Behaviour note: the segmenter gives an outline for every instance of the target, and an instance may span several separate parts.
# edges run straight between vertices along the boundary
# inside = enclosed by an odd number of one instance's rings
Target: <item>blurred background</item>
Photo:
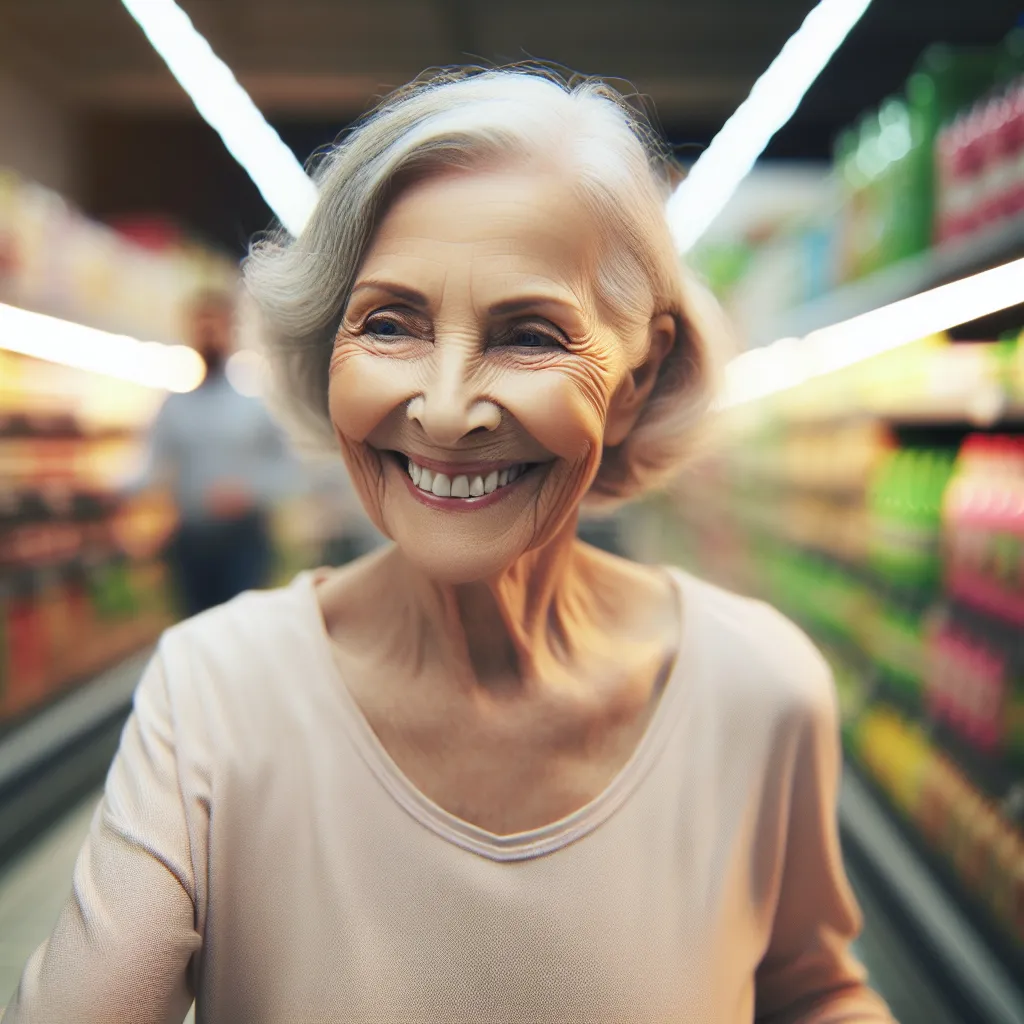
[[[844,850],[867,920],[859,954],[902,1022],[1024,1022],[1024,166],[1024,12],[1018,0],[873,0],[803,96],[714,219],[686,245],[688,263],[725,304],[737,337],[709,452],[665,497],[580,529],[591,541],[646,561],[671,562],[778,606],[808,630],[831,659],[840,690],[847,767],[840,813]],[[336,461],[314,462],[290,449],[264,408],[258,321],[239,289],[238,264],[250,239],[281,215],[197,107],[130,11],[140,0],[0,0],[0,1007],[12,993],[25,958],[52,927],[145,657],[167,624],[250,585],[271,585],[315,564],[339,564],[379,544]],[[431,65],[541,59],[621,81],[646,98],[683,164],[694,164],[815,6],[811,0],[529,0],[511,5],[472,0],[182,0],[181,7],[302,165],[383,95]]]

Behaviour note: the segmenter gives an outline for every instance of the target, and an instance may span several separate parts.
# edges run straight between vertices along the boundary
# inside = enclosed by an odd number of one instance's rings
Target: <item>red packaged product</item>
[[[1012,216],[1024,212],[1024,77],[1011,88],[1009,95],[1009,105],[1010,111],[1006,130],[1014,168],[1010,177],[1009,190],[1005,201],[1007,215]]]
[[[6,605],[6,632],[9,647],[8,656],[10,674],[5,696],[4,709],[5,717],[18,714],[37,703],[45,691],[48,656],[45,623],[35,596],[35,589],[27,579],[22,579],[15,587]]]

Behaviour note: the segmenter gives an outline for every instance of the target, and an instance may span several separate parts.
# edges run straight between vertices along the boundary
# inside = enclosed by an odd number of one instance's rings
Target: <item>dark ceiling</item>
[[[328,141],[379,96],[429,66],[536,58],[627,81],[653,101],[665,132],[684,155],[705,145],[812,7],[813,0],[522,0],[512,3],[477,0],[182,0],[183,7],[301,159]],[[159,212],[239,252],[248,236],[268,223],[270,214],[252,185],[199,116],[118,0],[0,0],[0,63],[61,97],[74,111],[82,132],[84,204],[95,215],[107,217]],[[837,130],[901,85],[923,48],[936,40],[963,46],[996,44],[1021,17],[1022,0],[876,0],[769,149],[768,158],[825,159]]]

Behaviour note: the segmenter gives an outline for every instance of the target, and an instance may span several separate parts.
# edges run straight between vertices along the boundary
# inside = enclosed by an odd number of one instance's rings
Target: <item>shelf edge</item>
[[[63,749],[101,724],[129,707],[143,669],[154,648],[148,645],[70,692],[55,704],[41,711],[0,741],[0,794],[39,765],[54,758]]]
[[[850,771],[845,771],[839,802],[840,824],[844,834],[870,863],[874,871],[884,880],[890,896],[901,901],[909,917],[919,924],[936,956],[991,1024],[1024,1024],[1024,999],[1002,966],[988,950],[974,928],[896,829],[870,792]]]

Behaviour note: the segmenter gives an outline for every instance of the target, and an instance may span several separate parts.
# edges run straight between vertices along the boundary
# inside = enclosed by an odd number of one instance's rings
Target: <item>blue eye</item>
[[[367,330],[372,334],[383,337],[394,337],[401,336],[403,332],[401,326],[393,320],[381,317],[372,319],[367,322]]]
[[[557,347],[558,343],[554,338],[549,335],[535,330],[523,329],[516,331],[513,335],[513,343],[518,347],[531,348]]]

